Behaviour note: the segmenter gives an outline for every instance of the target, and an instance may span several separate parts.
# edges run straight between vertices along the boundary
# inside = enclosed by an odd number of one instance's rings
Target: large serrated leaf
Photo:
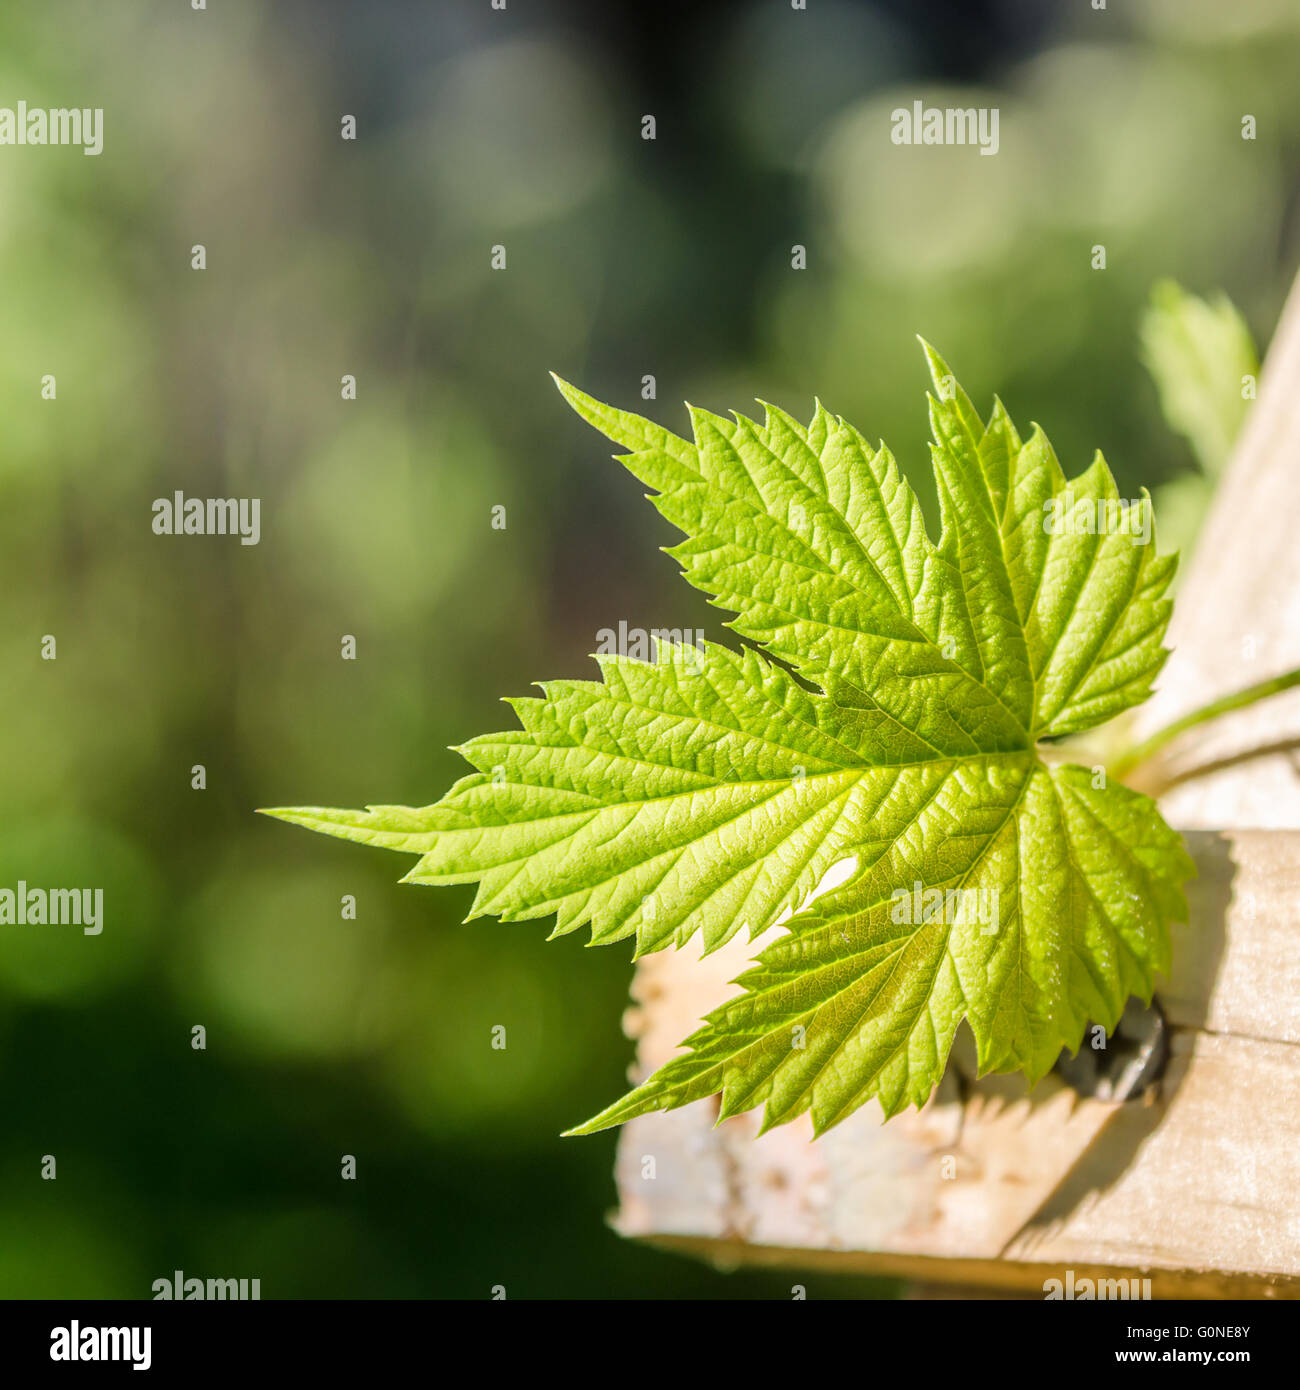
[[[1045,765],[1038,741],[1091,728],[1145,699],[1162,664],[1174,559],[1157,557],[1147,496],[1125,503],[1102,456],[1068,481],[1041,429],[1023,439],[1000,402],[984,422],[937,353],[925,347],[936,392],[929,403],[942,532],[928,536],[917,499],[891,455],[819,405],[807,428],[770,405],[762,422],[691,409],[691,441],[557,383],[576,411],[629,452],[621,459],[686,539],[671,549],[689,581],[735,615],[729,626],[765,651],[667,646],[654,663],[602,658],[600,682],[552,681],[541,697],[513,701],[522,728],[475,739],[459,749],[476,770],[432,807],[302,808],[271,813],[322,832],[419,855],[408,882],[479,884],[473,911],[513,919],[556,915],[556,934],[588,925],[595,943],[634,937],[638,955],[700,935],[710,951],[744,929],[757,936],[804,905],[678,1058],[577,1133],[721,1092],[724,1115],[764,1104],[766,1126],[810,1110],[819,1132],[877,1096],[887,1114],[928,1098],[963,1018],[974,1032],[981,1069],[1044,1074],[1063,1047],[1077,1047],[1087,1019],[1112,1026],[1132,993],[1149,999],[1155,972],[1168,968],[1170,922],[1186,914],[1181,888],[1193,864],[1152,803],[1090,769]],[[849,867],[849,881],[809,903],[831,870]]]

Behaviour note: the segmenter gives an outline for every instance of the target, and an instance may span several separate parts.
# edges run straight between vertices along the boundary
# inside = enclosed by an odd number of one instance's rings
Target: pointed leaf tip
[[[918,334],[917,339],[923,350],[934,386],[941,398],[945,398],[945,383],[954,381],[952,372],[946,361],[930,343]]]

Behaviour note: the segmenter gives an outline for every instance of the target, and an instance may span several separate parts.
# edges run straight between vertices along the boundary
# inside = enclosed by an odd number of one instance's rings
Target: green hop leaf
[[[762,650],[664,644],[653,663],[599,657],[602,682],[547,682],[542,697],[511,701],[523,728],[475,739],[459,749],[476,770],[430,808],[296,809],[269,813],[329,834],[420,855],[405,882],[479,884],[471,916],[556,917],[555,935],[589,925],[593,943],[634,937],[637,955],[701,935],[706,951],[784,921],[786,929],[738,982],[745,992],[713,1012],[682,1054],[575,1134],[721,1093],[723,1116],[763,1104],[765,1128],[809,1111],[820,1133],[875,1095],[888,1116],[930,1096],[963,1017],[975,1036],[980,1068],[1041,1077],[1091,1020],[1113,1028],[1130,994],[1150,999],[1155,972],[1169,969],[1169,922],[1187,916],[1181,885],[1195,870],[1182,844],[1151,801],[1087,769],[1044,762],[1039,742],[1091,728],[1145,699],[1162,664],[1174,559],[1155,555],[1147,495],[1125,507],[1102,456],[1068,482],[1040,429],[1023,441],[999,402],[985,424],[938,355],[925,347],[936,392],[929,402],[942,534],[931,541],[917,499],[890,454],[818,405],[807,428],[771,405],[763,423],[691,409],[693,443],[557,382],[575,410],[628,452],[621,459],[686,539],[671,550],[690,582],[735,615],[729,625]]]
[[[1240,313],[1223,294],[1205,300],[1183,290],[1175,281],[1163,280],[1154,285],[1149,304],[1141,319],[1140,334],[1143,360],[1155,382],[1167,423],[1190,442],[1206,475],[1219,476],[1245,420],[1253,396],[1243,393],[1244,379],[1258,377],[1259,363],[1253,339]]]

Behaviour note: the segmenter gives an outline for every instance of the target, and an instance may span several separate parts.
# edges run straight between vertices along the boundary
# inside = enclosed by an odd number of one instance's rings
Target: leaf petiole
[[[1254,684],[1193,711],[1156,732],[1145,740],[1123,751],[1110,765],[1111,776],[1122,776],[1147,759],[1183,732],[1231,711],[1249,706],[1269,696],[1300,685],[1300,667],[1289,672]]]

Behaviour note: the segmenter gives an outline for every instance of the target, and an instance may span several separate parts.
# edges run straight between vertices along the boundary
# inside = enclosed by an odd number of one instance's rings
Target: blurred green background
[[[398,887],[407,860],[310,836],[252,814],[257,805],[434,801],[463,767],[446,746],[511,721],[496,699],[548,676],[587,676],[600,627],[701,627],[718,639],[720,618],[656,550],[675,537],[554,392],[547,371],[683,429],[682,398],[719,410],[766,397],[806,418],[814,395],[890,446],[926,491],[925,376],[914,333],[935,341],[981,406],[996,388],[1019,421],[1041,420],[1071,473],[1102,447],[1128,494],[1193,472],[1192,452],[1166,428],[1137,347],[1139,312],[1157,278],[1228,293],[1266,344],[1300,251],[1300,9],[1290,0],[925,4],[766,0],[727,5],[385,4],[28,0],[0,11],[0,104],[103,106],[105,151],[0,147],[0,640],[3,644],[0,885],[103,886],[104,932],[0,926],[0,1296],[143,1296],[170,1271],[261,1278],[263,1297],[565,1297],[790,1296],[791,1275],[721,1272],[622,1242],[607,1230],[614,1137],[557,1138],[620,1091],[632,1051],[618,1027],[631,974],[628,949],[546,941],[542,923],[461,925],[472,891]],[[151,503],[175,492],[262,498],[262,543],[153,535]],[[892,145],[889,111],[914,102],[999,107],[1001,151]],[[813,1298],[892,1292],[894,1285],[800,1275]]]

